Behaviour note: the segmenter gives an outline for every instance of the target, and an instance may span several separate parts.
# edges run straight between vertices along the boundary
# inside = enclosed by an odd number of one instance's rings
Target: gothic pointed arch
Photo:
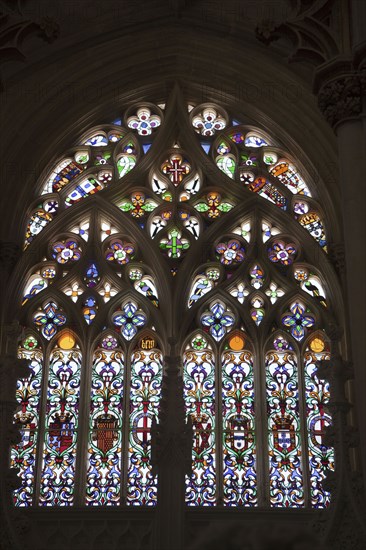
[[[151,451],[152,428],[164,417],[163,382],[164,361],[172,341],[181,354],[184,409],[193,426],[192,471],[185,481],[187,506],[204,506],[296,508],[328,508],[332,498],[323,481],[334,468],[334,449],[325,442],[325,431],[332,421],[329,409],[329,386],[316,375],[317,362],[331,359],[328,329],[343,313],[341,291],[327,254],[333,226],[306,158],[298,159],[285,139],[243,113],[215,102],[187,102],[177,86],[163,104],[151,99],[122,107],[120,117],[85,129],[40,177],[23,221],[24,249],[12,282],[10,305],[16,303],[16,316],[26,329],[19,347],[19,357],[29,359],[31,374],[18,382],[17,399],[23,410],[14,417],[22,429],[23,441],[12,448],[13,466],[18,466],[21,486],[13,495],[16,506],[156,506],[159,478],[154,469]],[[32,399],[24,399],[24,392],[32,392]]]

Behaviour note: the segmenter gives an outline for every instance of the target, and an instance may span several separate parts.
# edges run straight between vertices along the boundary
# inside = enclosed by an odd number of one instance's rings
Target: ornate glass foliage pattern
[[[213,352],[208,349],[196,349],[201,347],[199,343],[192,342],[192,349],[188,348],[183,356],[184,380],[184,396],[186,412],[191,417],[193,429],[192,476],[186,476],[186,502],[188,506],[213,506],[216,502],[216,483],[215,428],[215,365]]]
[[[324,444],[325,429],[333,423],[327,406],[330,397],[329,386],[329,382],[319,379],[316,374],[318,361],[330,361],[330,354],[326,351],[324,339],[316,336],[310,343],[306,350],[304,358],[305,394],[306,402],[306,414],[308,434],[308,446],[310,481],[310,490],[311,506],[320,509],[329,506],[330,502],[330,493],[324,489],[323,482],[328,472],[334,470],[334,449]]]
[[[127,504],[134,506],[154,506],[157,502],[157,478],[152,474],[151,455],[151,428],[153,420],[157,418],[161,394],[162,374],[162,353],[156,349],[136,349],[131,358],[130,408],[130,415],[129,419],[130,427],[128,458],[128,467]]]
[[[81,362],[81,352],[75,348],[67,351],[55,348],[50,357],[50,362],[48,382],[44,447],[43,452],[42,469],[40,477],[40,488],[39,503],[44,506],[69,506],[73,503],[74,495],[76,448],[79,412],[80,374]]]
[[[301,460],[302,453],[301,446],[298,379],[297,363],[295,354],[290,351],[273,350],[266,355],[267,410],[268,418],[269,442],[270,504],[274,507],[304,507],[304,500],[303,472]]]
[[[222,354],[222,406],[223,428],[223,484],[224,504],[228,506],[253,506],[257,504],[256,472],[255,417],[254,412],[254,379],[252,354],[248,351],[243,350],[239,351],[227,350]]]
[[[90,407],[90,426],[88,452],[87,469],[86,503],[93,506],[116,505],[120,503],[121,489],[122,428],[124,389],[123,381],[124,371],[123,353],[117,349],[117,342],[112,336],[104,338],[100,347],[95,351],[93,360]]]
[[[16,397],[19,407],[14,417],[14,423],[20,428],[21,440],[18,444],[13,445],[11,449],[11,468],[18,468],[18,475],[21,479],[21,486],[13,492],[13,501],[15,506],[26,507],[33,505],[37,443],[40,423],[39,419],[42,377],[43,363],[43,356],[42,352],[38,347],[37,339],[30,335],[24,339],[23,346],[18,349],[18,358],[27,360],[29,365],[29,377],[17,380]]]

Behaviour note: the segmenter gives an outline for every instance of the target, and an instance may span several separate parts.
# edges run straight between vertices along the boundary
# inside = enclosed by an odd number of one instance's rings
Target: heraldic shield
[[[116,430],[117,420],[114,416],[109,414],[104,415],[100,416],[95,420],[94,427],[95,431],[92,437],[95,445],[104,455],[113,448],[115,444],[118,439],[118,434]]]

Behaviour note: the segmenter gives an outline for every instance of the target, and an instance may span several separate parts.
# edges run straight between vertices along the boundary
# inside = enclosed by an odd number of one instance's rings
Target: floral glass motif
[[[268,250],[268,256],[270,260],[274,263],[279,263],[285,266],[287,266],[293,263],[297,250],[294,244],[290,243],[286,243],[283,241],[274,241]]]
[[[120,205],[120,209],[124,212],[129,212],[133,218],[140,218],[153,211],[158,205],[156,202],[151,199],[147,199],[144,193],[140,192],[136,192],[131,195],[131,199],[123,201]]]
[[[297,361],[294,353],[290,351],[270,351],[266,356],[267,413],[268,417],[269,442],[270,503],[272,507],[304,507],[303,467],[301,461],[302,452],[301,445]]]
[[[23,342],[23,346],[20,346],[18,352],[18,358],[27,360],[29,367],[29,373],[28,377],[17,380],[16,399],[19,405],[19,410],[14,416],[14,422],[19,428],[21,437],[21,441],[11,447],[11,467],[19,469],[18,476],[21,480],[20,487],[13,491],[13,502],[15,506],[26,507],[33,505],[37,444],[39,425],[39,413],[41,394],[43,357],[41,350],[37,349],[38,345],[37,339],[30,335]]]
[[[300,175],[296,167],[292,164],[285,160],[281,161],[274,166],[269,168],[270,173],[289,189],[293,194],[297,194],[304,195],[311,197],[311,194],[306,184]]]
[[[249,273],[251,280],[250,282],[252,287],[253,286],[256,290],[262,287],[264,283],[264,272],[260,265],[259,264],[255,264],[250,268]]]
[[[265,315],[264,302],[264,301],[261,297],[257,296],[256,296],[251,299],[251,304],[252,308],[250,312],[251,317],[254,322],[258,327],[260,325]]]
[[[76,303],[77,301],[79,296],[83,294],[83,289],[80,285],[79,282],[74,282],[71,286],[66,288],[64,291],[67,296],[74,302]]]
[[[216,247],[216,251],[221,263],[226,266],[241,263],[244,259],[245,255],[245,251],[241,244],[238,240],[232,239],[227,242],[223,242],[219,243]]]
[[[292,346],[289,344],[288,340],[281,335],[278,335],[273,341],[273,346],[276,351],[280,351],[293,350]]]
[[[89,233],[89,223],[90,222],[86,221],[80,223],[76,226],[71,229],[71,232],[75,233],[81,237],[86,241],[88,241]]]
[[[99,271],[95,263],[91,263],[87,268],[85,273],[84,280],[88,288],[94,288],[100,281],[100,276]]]
[[[204,338],[200,344],[196,345],[194,350],[187,349],[183,357],[183,365],[184,395],[186,414],[191,417],[193,432],[192,463],[192,476],[186,476],[186,505],[191,506],[213,506],[216,502],[216,470],[215,427],[215,365],[213,352],[208,349],[198,349],[205,343]]]
[[[310,480],[310,494],[312,507],[320,509],[325,508],[329,506],[331,497],[329,492],[323,487],[323,482],[328,472],[334,470],[335,455],[334,448],[326,445],[324,441],[326,430],[332,423],[328,407],[330,396],[329,381],[319,379],[316,374],[318,366],[318,362],[330,361],[330,353],[326,351],[324,341],[319,339],[320,344],[319,349],[324,348],[320,351],[314,353],[309,346],[305,352],[304,361],[305,393],[306,405],[306,418],[308,433],[309,462]]]
[[[250,153],[241,153],[240,158],[240,166],[247,169],[247,167],[256,168],[258,165],[258,160],[257,156]],[[241,181],[243,181],[242,177],[241,179],[240,177]]]
[[[153,130],[160,126],[161,122],[161,117],[155,114],[152,114],[149,108],[145,107],[141,107],[136,111],[136,116],[132,116],[127,119],[127,124],[130,129],[136,130],[138,134],[142,136],[146,136],[151,134]]]
[[[229,212],[234,206],[228,202],[222,201],[220,193],[214,192],[210,192],[205,198],[204,200],[196,204],[195,208],[198,212],[206,214],[209,218],[214,219],[218,217],[223,213]]]
[[[182,238],[182,233],[178,229],[173,227],[168,233],[168,238],[165,238],[160,241],[160,247],[163,251],[168,253],[169,258],[175,259],[180,257],[184,251],[190,247],[190,243],[186,238]]]
[[[301,341],[304,337],[306,333],[307,329],[313,327],[315,323],[315,319],[313,315],[306,309],[304,305],[298,302],[294,302],[290,307],[290,311],[282,317],[282,322],[284,326],[289,328],[292,336],[298,341]]]
[[[81,256],[81,251],[79,245],[76,241],[72,240],[66,240],[57,242],[52,245],[52,257],[57,260],[57,262],[61,264],[65,264],[70,262],[74,262],[79,260]]]
[[[131,360],[131,381],[129,398],[130,402],[130,411],[129,424],[130,428],[128,445],[127,486],[127,505],[134,506],[153,506],[157,504],[157,477],[152,473],[151,454],[151,430],[153,421],[157,419],[161,395],[163,358],[161,352],[156,349],[147,350],[143,349],[136,349],[132,355]]]
[[[193,127],[195,128],[197,132],[204,136],[212,136],[218,131],[223,130],[226,126],[226,122],[224,118],[220,115],[217,112],[214,108],[208,107],[199,114],[193,117],[192,122]]]
[[[222,302],[217,301],[210,304],[210,310],[203,313],[201,317],[201,322],[204,327],[208,327],[211,335],[216,341],[220,341],[224,337],[226,333],[230,331],[233,326],[235,322],[235,318],[233,314],[226,307]]]
[[[249,292],[244,283],[245,282],[239,281],[235,286],[230,289],[230,294],[238,300],[240,304],[243,304],[246,296],[248,296]]]
[[[166,175],[175,186],[179,185],[185,176],[189,174],[191,170],[191,167],[187,160],[183,158],[183,156],[179,154],[174,154],[162,164],[161,168],[162,172]]]
[[[262,239],[264,243],[268,241],[271,237],[279,234],[280,230],[271,224],[267,222],[263,221],[262,224]]]
[[[123,336],[126,340],[131,340],[137,333],[139,329],[145,325],[147,321],[147,317],[145,313],[137,307],[136,303],[130,301],[122,305],[122,309],[115,312],[112,317],[112,321],[114,325],[120,329]]]
[[[255,424],[254,401],[254,382],[253,359],[252,354],[245,350],[239,351],[227,350],[222,355],[221,380],[222,402],[223,452],[223,484],[224,506],[253,506],[257,505],[256,460],[256,452],[254,428]]]
[[[55,348],[51,355],[48,381],[47,402],[46,409],[45,440],[43,452],[42,469],[40,477],[40,488],[39,503],[43,506],[69,506],[73,504],[74,494],[76,450],[80,386],[81,352],[76,349],[66,351]]]
[[[33,315],[33,321],[36,326],[41,332],[44,337],[49,340],[56,334],[59,327],[63,326],[66,322],[66,315],[62,313],[58,306],[56,302],[51,301],[46,303],[43,307],[43,309]]]
[[[101,241],[104,241],[107,237],[119,232],[118,231],[117,228],[110,223],[109,221],[103,220],[101,222]]]
[[[265,293],[269,298],[272,304],[275,304],[277,300],[283,296],[284,296],[285,292],[283,289],[279,288],[277,284],[276,283],[272,281],[269,286],[269,287],[265,292]]]
[[[121,265],[125,265],[134,257],[135,249],[134,245],[132,243],[128,243],[120,240],[115,240],[110,242],[109,247],[106,252],[106,261],[113,261]]]
[[[117,289],[111,286],[110,282],[105,282],[103,286],[97,290],[101,297],[102,296],[104,302],[107,302],[114,296],[118,293]]]
[[[118,343],[117,339],[113,336],[112,335],[108,335],[104,337],[101,342],[101,348],[108,350],[114,349],[118,347]]]
[[[239,235],[243,238],[249,243],[251,238],[251,225],[250,221],[244,221],[246,222],[242,222],[240,226],[236,227],[233,231],[233,233]]]
[[[93,506],[114,505],[119,504],[120,498],[122,439],[123,404],[124,394],[124,387],[123,383],[124,363],[122,352],[114,349],[117,343],[112,336],[108,339],[104,338],[102,342],[102,347],[95,351],[93,360],[90,405],[89,428],[89,436],[87,469],[86,504]]]
[[[94,320],[97,313],[97,309],[98,307],[95,298],[91,297],[88,297],[84,300],[83,305],[83,311],[82,309],[84,319],[89,326],[93,321]]]

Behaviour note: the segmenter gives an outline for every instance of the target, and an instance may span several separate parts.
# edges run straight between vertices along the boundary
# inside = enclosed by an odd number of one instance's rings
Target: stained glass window
[[[326,210],[306,162],[294,160],[283,140],[216,104],[191,104],[188,110],[176,96],[169,104],[172,113],[179,113],[180,129],[165,124],[165,104],[139,103],[125,108],[114,120],[88,129],[40,175],[35,196],[23,219],[24,253],[12,287],[19,300],[18,319],[25,328],[17,355],[29,362],[29,375],[17,382],[15,423],[21,431],[21,441],[11,448],[11,466],[17,468],[21,486],[12,493],[15,506],[156,506],[160,479],[153,466],[153,426],[164,422],[166,402],[161,401],[165,363],[173,347],[180,350],[182,391],[174,394],[192,425],[192,473],[185,476],[186,505],[190,507],[203,506],[301,508],[327,508],[332,499],[323,480],[335,467],[335,450],[326,444],[325,432],[332,423],[330,384],[317,376],[318,361],[332,363],[330,344],[324,326],[335,320],[332,285],[336,279],[326,256],[330,232]]]

